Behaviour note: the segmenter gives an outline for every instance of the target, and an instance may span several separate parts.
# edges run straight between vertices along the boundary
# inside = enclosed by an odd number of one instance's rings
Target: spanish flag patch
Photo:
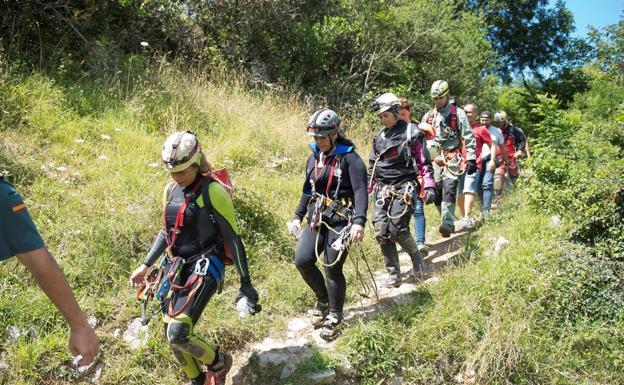
[[[12,209],[13,213],[17,213],[26,210],[26,205],[22,202],[17,204],[16,204],[12,206]]]

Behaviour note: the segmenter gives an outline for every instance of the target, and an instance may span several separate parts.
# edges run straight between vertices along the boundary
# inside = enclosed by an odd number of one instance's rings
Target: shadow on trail
[[[320,351],[333,349],[335,341],[328,342],[319,337],[320,330],[313,327],[309,318],[303,315],[289,320],[287,330],[277,328],[264,340],[241,349],[235,359],[243,365],[231,372],[233,376],[230,383],[234,385],[249,384],[292,384],[294,379],[299,383],[313,383],[298,367],[303,363],[303,368],[318,365]],[[345,308],[343,331],[359,324],[365,324],[407,305],[411,314],[417,314],[432,306],[433,299],[428,286],[438,281],[421,281],[413,283],[404,282],[398,287],[385,288],[380,286],[387,276],[386,271],[378,271],[373,274],[378,285],[379,297],[363,298]],[[469,239],[471,231],[462,230],[452,234],[450,238],[440,239],[430,244],[430,250],[425,262],[432,276],[450,265],[456,265],[465,249],[464,245]],[[332,378],[322,383],[349,384],[355,380],[338,368]],[[408,254],[400,253],[401,272],[406,273],[413,267]],[[298,377],[303,375],[304,380]]]
[[[444,269],[446,266],[454,264],[454,258],[463,253],[466,242],[473,230],[461,230],[455,233],[454,233],[448,238],[443,238],[429,245],[430,246],[429,255],[423,259],[432,272],[438,272]]]

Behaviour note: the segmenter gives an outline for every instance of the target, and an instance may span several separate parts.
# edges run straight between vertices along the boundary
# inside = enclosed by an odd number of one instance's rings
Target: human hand
[[[301,223],[299,219],[293,219],[292,221],[288,222],[287,223],[288,232],[289,232],[293,239],[298,240],[301,235],[302,232]]]
[[[130,281],[130,282],[133,287],[136,286],[140,286],[144,283],[144,279],[149,267],[144,264],[142,264],[134,270],[131,276]]]
[[[434,202],[436,198],[436,189],[431,187],[425,189],[425,195],[424,200],[425,204],[429,204]]]
[[[519,159],[519,160],[523,158],[523,152],[521,150],[517,150],[519,151],[516,151],[514,155],[515,159]]]
[[[241,299],[246,298],[247,302],[248,310],[249,314],[255,314],[261,311],[261,305],[257,302],[259,302],[259,297],[257,292],[255,288],[251,284],[248,280],[242,282],[236,297],[236,301],[237,305]]]
[[[364,237],[365,231],[364,227],[358,224],[353,224],[350,232],[351,240],[356,243],[360,242]]]
[[[85,322],[85,324],[77,327],[72,327],[71,330],[69,340],[69,346],[71,353],[75,356],[79,356],[83,357],[76,363],[78,367],[90,365],[93,362],[99,351],[99,340],[93,328]]]
[[[488,163],[488,169],[490,172],[494,172],[496,168],[496,161],[494,160],[490,160]]]

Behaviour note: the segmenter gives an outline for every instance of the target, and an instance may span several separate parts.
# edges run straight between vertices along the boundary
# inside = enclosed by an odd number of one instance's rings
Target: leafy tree
[[[561,62],[570,39],[569,35],[573,30],[573,17],[562,0],[558,0],[551,9],[548,0],[527,0],[523,1],[507,0],[465,0],[464,9],[483,14],[488,24],[488,39],[499,55],[498,72],[509,82],[514,75],[522,75],[527,69],[534,75],[539,73],[539,70],[552,64]]]

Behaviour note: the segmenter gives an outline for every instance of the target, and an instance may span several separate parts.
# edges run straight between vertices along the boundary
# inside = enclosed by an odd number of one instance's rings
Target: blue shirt
[[[44,243],[35,226],[27,210],[22,198],[11,183],[0,177],[0,260],[5,260],[16,254],[35,250],[44,247]]]

